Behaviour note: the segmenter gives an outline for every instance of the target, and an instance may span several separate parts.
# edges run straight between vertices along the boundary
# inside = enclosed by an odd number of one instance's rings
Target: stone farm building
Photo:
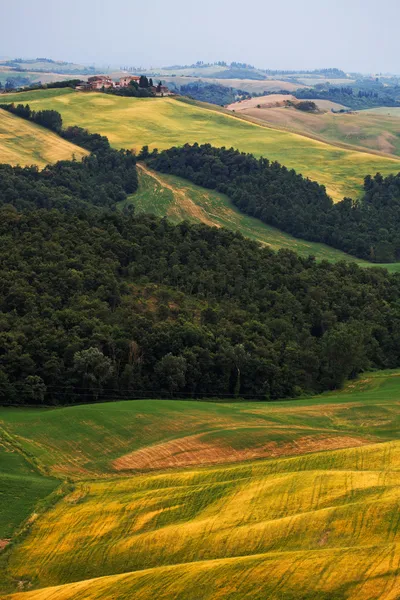
[[[138,76],[124,76],[119,79],[119,87],[126,87],[133,81],[139,84],[140,80],[140,77]]]
[[[88,88],[94,90],[98,90],[103,88],[111,88],[115,86],[115,84],[113,80],[108,76],[100,75],[96,76],[93,76],[88,78],[87,84]]]

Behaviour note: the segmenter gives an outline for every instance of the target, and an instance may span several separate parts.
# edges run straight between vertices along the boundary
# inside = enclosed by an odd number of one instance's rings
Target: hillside
[[[6,163],[14,165],[18,164],[23,166],[35,164],[41,167],[60,160],[70,160],[74,155],[77,160],[88,154],[85,150],[68,142],[49,130],[15,116],[3,110],[0,110],[0,163]]]
[[[364,110],[348,114],[335,114],[331,112],[331,108],[338,110],[340,105],[332,106],[325,104],[329,101],[318,100],[314,101],[326,112],[317,114],[307,113],[288,107],[274,107],[268,106],[260,100],[257,104],[254,99],[230,105],[230,109],[253,118],[263,121],[271,126],[278,126],[297,133],[308,135],[333,143],[344,143],[379,151],[387,154],[400,155],[400,114],[399,109],[388,108]],[[259,103],[261,108],[256,108]]]
[[[339,392],[290,403],[268,403],[252,402],[228,404],[176,401],[131,401],[47,410],[0,408],[0,421],[12,441],[27,449],[43,467],[62,478],[72,477],[75,487],[37,519],[27,534],[7,552],[6,576],[10,593],[16,580],[25,592],[32,584],[37,590],[2,597],[17,600],[136,598],[140,599],[181,597],[196,600],[201,585],[203,599],[226,598],[280,598],[368,600],[372,598],[396,600],[400,558],[398,509],[400,483],[399,406],[400,376],[397,371],[368,374]]]
[[[235,112],[240,113],[248,114],[249,109],[253,109],[255,108],[259,109],[284,107],[287,102],[297,103],[301,102],[291,94],[271,94],[238,101],[227,106],[226,108]],[[345,108],[344,106],[337,103],[326,100],[322,100],[316,99],[317,100],[312,100],[317,106],[320,111],[325,111],[333,109],[338,110]],[[256,112],[254,116],[258,116]]]
[[[202,75],[196,78],[188,76],[184,76],[179,74],[175,76],[167,76],[162,74],[162,80],[166,82],[167,85],[175,83],[180,86],[199,81],[222,85],[243,90],[250,93],[277,92],[284,90],[291,92],[306,87],[302,84],[278,79],[270,79],[260,80],[241,78],[223,78],[213,77],[213,78]]]
[[[52,108],[60,112],[66,125],[77,124],[107,136],[114,147],[139,149],[144,145],[162,149],[188,142],[210,143],[217,146],[233,146],[243,151],[265,156],[281,163],[326,186],[328,193],[338,201],[344,196],[356,197],[360,192],[363,176],[380,171],[383,175],[400,170],[400,161],[370,154],[340,148],[285,131],[261,126],[195,103],[182,102],[173,98],[141,99],[124,98],[96,93],[85,94],[68,90],[47,90],[7,95],[8,102],[28,102],[34,110]]]
[[[239,211],[228,197],[213,190],[203,188],[181,178],[153,171],[142,164],[138,164],[139,188],[137,192],[130,196],[128,200],[120,204],[120,208],[130,204],[134,205],[136,213],[147,213],[154,214],[160,217],[167,216],[171,222],[178,223],[184,220],[194,223],[204,223],[211,226],[222,227],[242,233],[245,237],[269,246],[275,250],[286,248],[296,252],[303,256],[313,255],[320,260],[324,259],[332,261],[345,260],[356,260],[360,265],[367,266],[371,264],[354,258],[347,254],[323,244],[308,242],[294,237],[264,223],[258,219],[250,217]],[[387,265],[389,269],[393,265]]]

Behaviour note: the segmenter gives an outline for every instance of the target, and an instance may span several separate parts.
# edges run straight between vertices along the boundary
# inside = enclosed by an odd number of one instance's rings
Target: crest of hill
[[[298,134],[307,135],[330,143],[351,145],[396,156],[400,156],[400,140],[399,136],[400,124],[400,108],[384,108],[355,111],[347,114],[339,113],[334,113],[330,110],[338,111],[345,106],[324,100],[313,100],[322,112],[318,113],[309,113],[297,110],[291,107],[284,107],[278,103],[274,106],[263,103],[258,97],[259,103],[245,101],[232,104],[228,108],[242,115],[256,119],[273,127],[281,127]]]

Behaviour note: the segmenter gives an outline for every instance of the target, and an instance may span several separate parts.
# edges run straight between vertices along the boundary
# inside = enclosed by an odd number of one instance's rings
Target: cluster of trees
[[[315,112],[318,110],[315,102],[304,100],[306,101],[302,101],[295,103],[289,103],[291,104],[298,110],[306,112]]]
[[[252,96],[245,91],[217,84],[213,84],[199,81],[174,87],[183,95],[185,95],[197,100],[223,106],[235,102],[238,98],[243,99],[249,98]]]
[[[79,127],[75,126],[62,131],[63,137],[91,152],[89,156],[85,157],[81,161],[67,160],[46,166],[42,171],[35,166],[23,167],[0,164],[0,206],[11,207],[19,211],[30,212],[39,208],[48,210],[55,209],[72,213],[87,209],[94,206],[113,209],[117,202],[126,200],[127,196],[137,191],[138,183],[135,156],[129,151],[111,149],[107,138],[98,134],[91,134]]]
[[[13,103],[9,104],[0,104],[0,108],[12,113],[24,119],[32,121],[57,133],[61,133],[62,129],[62,118],[59,112],[52,110],[43,110],[37,111],[31,110],[29,104],[24,105],[20,104],[16,105]]]
[[[8,77],[3,85],[1,81],[0,82],[0,91],[4,89],[4,90],[9,92],[17,89],[21,87],[28,86],[30,83],[30,79],[26,77],[20,76],[17,76],[13,77]]]
[[[275,162],[271,162],[264,158],[256,159],[253,155],[241,153],[235,149],[215,148],[210,145],[187,145],[179,148],[175,147],[160,153],[155,151],[150,155],[145,147],[139,157],[146,159],[152,168],[167,173],[171,173],[188,179],[199,185],[225,193],[241,211],[300,238],[324,243],[364,259],[376,262],[391,262],[400,258],[400,175],[391,175],[384,179],[380,174],[366,177],[363,197],[356,201],[346,198],[335,205],[322,186]]]
[[[400,278],[378,269],[362,269],[351,263],[316,263],[285,250],[276,253],[246,239],[239,234],[202,225],[171,225],[166,219],[79,207],[73,212],[43,209],[21,212],[9,204],[0,208],[1,312],[0,352],[0,397],[2,402],[29,403],[72,403],[96,399],[169,396],[182,397],[250,397],[266,399],[289,397],[335,388],[365,368],[398,366],[400,361]]]
[[[356,86],[328,86],[318,85],[314,88],[309,88],[299,89],[294,92],[295,97],[299,99],[323,99],[332,101],[343,104],[355,110],[379,106],[387,106],[391,107],[400,106],[399,97],[400,99],[400,88],[389,88],[380,84],[371,89],[362,84],[362,87]]]

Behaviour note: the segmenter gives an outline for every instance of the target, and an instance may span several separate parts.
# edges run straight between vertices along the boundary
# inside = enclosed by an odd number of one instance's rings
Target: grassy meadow
[[[347,260],[354,260],[361,264],[366,265],[370,263],[352,257],[345,253],[323,244],[310,242],[296,238],[243,213],[236,208],[227,196],[216,191],[203,188],[181,178],[152,171],[143,165],[139,163],[139,190],[125,202],[121,203],[121,207],[132,202],[137,213],[150,213],[162,217],[166,215],[171,222],[176,223],[185,220],[195,223],[201,222],[211,226],[222,227],[240,232],[246,237],[262,244],[268,245],[275,250],[282,248],[290,249],[304,256],[314,255],[319,260],[325,259],[330,261]]]
[[[32,464],[27,461],[16,448],[11,445],[0,433],[0,548],[12,535],[21,523],[31,515],[37,503],[51,493],[60,483],[54,479],[43,477]]]
[[[5,163],[22,166],[35,164],[41,167],[59,160],[66,160],[71,159],[74,155],[78,160],[87,154],[85,150],[70,143],[49,130],[11,114],[4,110],[0,110],[0,163]]]
[[[43,470],[59,478],[67,476],[79,480],[106,476],[113,476],[178,466],[182,467],[198,462],[204,464],[227,463],[257,458],[284,456],[324,449],[328,445],[330,449],[361,445],[395,439],[400,429],[400,372],[388,375],[371,375],[335,394],[325,394],[313,399],[279,402],[247,402],[227,403],[163,400],[143,400],[114,402],[48,409],[25,408],[21,409],[0,407],[0,424],[27,454],[34,456]]]
[[[359,195],[363,178],[366,174],[374,174],[378,171],[385,175],[400,170],[400,160],[337,147],[293,133],[259,125],[195,103],[182,102],[173,98],[144,99],[126,98],[96,93],[81,93],[70,90],[46,90],[6,95],[8,102],[28,102],[33,109],[54,109],[60,112],[66,125],[77,124],[107,136],[115,147],[139,150],[144,145],[163,149],[188,142],[210,143],[217,146],[231,146],[258,156],[262,155],[279,162],[326,186],[328,193],[338,201],[345,196],[355,197]]]
[[[173,598],[200,600],[246,598],[351,600],[397,600],[400,565],[400,522],[398,510],[400,499],[400,371],[369,374],[347,385],[345,390],[299,401],[223,403],[176,401],[133,401],[50,409],[0,409],[0,422],[10,437],[50,472],[74,480],[74,486],[32,524],[28,534],[9,550],[5,569],[8,581],[20,582],[20,592],[1,596],[11,600],[129,599]]]

